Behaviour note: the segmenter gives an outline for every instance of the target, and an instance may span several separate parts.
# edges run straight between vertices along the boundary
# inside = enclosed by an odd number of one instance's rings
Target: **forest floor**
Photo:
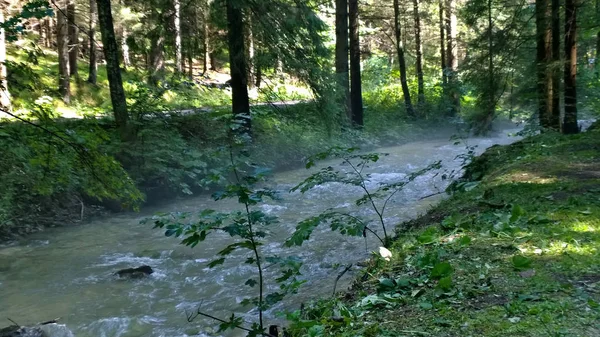
[[[329,331],[341,336],[600,336],[600,132],[591,131],[579,135],[566,137],[552,134],[538,135],[507,146],[494,146],[469,166],[464,180],[455,187],[469,190],[456,193],[420,218],[399,226],[396,240],[390,250],[393,255],[391,262],[375,257],[362,275],[342,298],[322,301],[304,313],[300,330],[307,332]]]

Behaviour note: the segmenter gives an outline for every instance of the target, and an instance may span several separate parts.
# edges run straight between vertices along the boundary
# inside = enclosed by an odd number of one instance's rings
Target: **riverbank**
[[[111,121],[97,118],[75,120],[41,119],[37,122],[43,129],[17,122],[0,123],[0,143],[3,157],[0,187],[5,192],[0,200],[0,236],[4,241],[49,227],[78,224],[119,211],[132,209],[205,192],[210,171],[225,166],[220,148],[228,141],[226,111],[193,115],[149,118],[138,121],[136,141],[125,146],[120,141]],[[279,171],[302,166],[305,158],[332,146],[357,147],[367,150],[383,145],[402,144],[426,137],[433,139],[448,138],[458,132],[456,126],[436,120],[422,121],[402,120],[391,114],[367,112],[369,122],[362,131],[350,130],[334,130],[324,122],[315,103],[301,103],[277,108],[266,106],[257,107],[253,124],[255,141],[250,151],[252,162]]]
[[[600,235],[600,146],[600,131],[592,131],[578,135],[566,137],[553,134],[538,135],[507,146],[494,146],[469,165],[464,180],[454,185],[458,192],[419,218],[399,226],[390,261],[374,258],[348,292],[334,300],[323,300],[296,316],[292,329],[294,335],[383,336],[597,336],[600,332]]]

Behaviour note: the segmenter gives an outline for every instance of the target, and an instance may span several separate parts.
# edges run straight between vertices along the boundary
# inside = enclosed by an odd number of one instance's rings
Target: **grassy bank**
[[[333,300],[323,300],[304,312],[293,315],[295,335],[323,336],[598,336],[600,332],[600,216],[600,131],[567,137],[550,134],[531,137],[512,145],[492,147],[469,166],[464,180],[454,187],[461,190],[420,218],[399,226],[390,261],[374,258],[344,297]]]

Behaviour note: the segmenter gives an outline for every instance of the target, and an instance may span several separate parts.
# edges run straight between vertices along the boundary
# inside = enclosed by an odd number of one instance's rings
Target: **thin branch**
[[[350,270],[353,265],[354,264],[348,264],[343,271],[338,274],[334,283],[334,289],[333,287],[332,297],[335,296],[337,285],[342,276]]]

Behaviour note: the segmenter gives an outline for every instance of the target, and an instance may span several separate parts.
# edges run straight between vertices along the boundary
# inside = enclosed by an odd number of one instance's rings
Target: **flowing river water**
[[[253,266],[242,263],[246,256],[241,253],[233,256],[223,264],[213,269],[207,268],[207,262],[232,240],[228,235],[214,235],[194,249],[181,246],[178,240],[166,237],[162,231],[152,229],[152,225],[141,225],[140,221],[158,211],[171,212],[195,212],[205,209],[228,211],[239,207],[235,200],[215,202],[207,195],[182,200],[140,213],[115,215],[83,225],[50,229],[30,236],[20,242],[0,247],[0,327],[8,325],[7,317],[25,325],[61,317],[59,325],[48,326],[50,337],[101,337],[216,336],[214,322],[198,319],[190,323],[186,320],[186,312],[193,312],[200,306],[206,312],[226,319],[233,311],[251,321],[256,314],[238,304],[246,296],[256,296],[257,289],[244,285],[246,280],[254,276]],[[279,223],[272,227],[262,252],[266,255],[298,255],[304,260],[303,277],[308,281],[298,293],[267,313],[267,322],[277,322],[276,313],[284,309],[297,309],[303,301],[331,295],[335,279],[341,269],[332,268],[338,264],[354,263],[367,259],[379,246],[377,240],[345,237],[331,232],[327,227],[319,228],[302,248],[284,249],[281,244],[293,231],[299,221],[329,208],[352,205],[363,193],[357,188],[329,182],[304,194],[287,192],[311,173],[307,170],[298,169],[275,174],[269,181],[271,187],[281,192],[282,199],[258,206],[266,213],[279,217]],[[464,144],[456,145],[447,139],[421,141],[375,150],[390,154],[368,168],[370,176],[367,186],[374,189],[381,183],[399,181],[408,174],[441,159],[445,170],[459,169],[462,162],[455,158],[466,151]],[[388,224],[393,225],[423,213],[441,197],[421,198],[441,191],[447,186],[434,171],[418,178],[395,196],[385,215]],[[518,130],[513,129],[500,132],[489,138],[471,138],[466,141],[471,146],[477,146],[477,153],[494,144],[507,144],[516,140],[510,133]],[[156,271],[149,278],[137,280],[119,280],[114,275],[115,270],[149,264]],[[338,289],[346,287],[355,275],[353,270],[341,278]],[[367,208],[353,211],[371,218],[375,213]],[[245,335],[239,332],[228,332],[227,336]],[[275,271],[267,270],[270,277]]]

